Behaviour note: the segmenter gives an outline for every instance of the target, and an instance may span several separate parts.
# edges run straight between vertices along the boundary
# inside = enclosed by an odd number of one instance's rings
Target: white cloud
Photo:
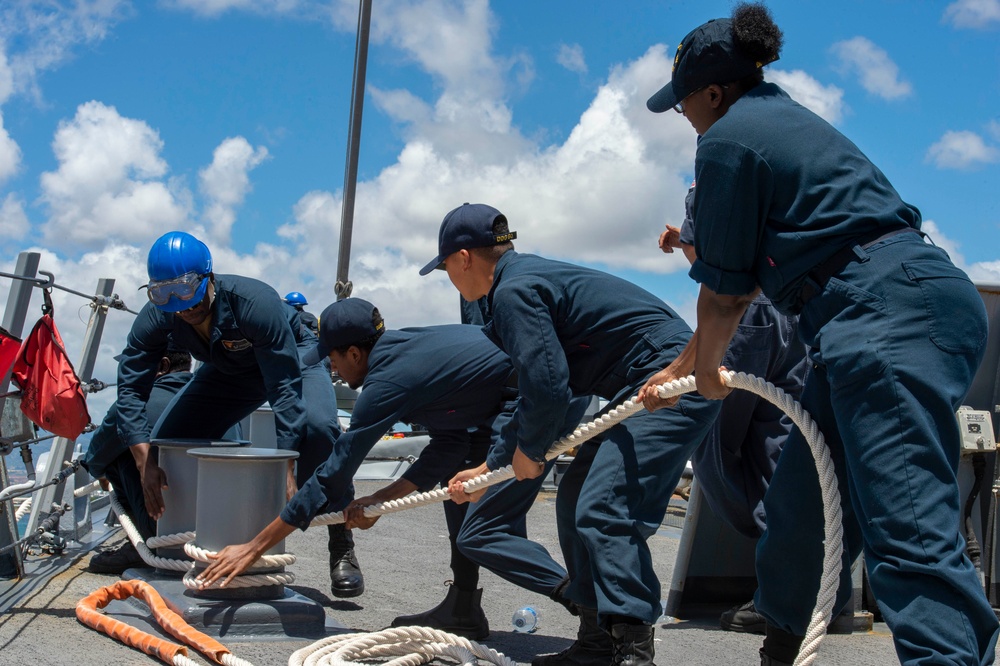
[[[945,10],[943,20],[959,28],[984,29],[989,29],[1000,23],[1000,0],[959,0],[948,5]]]
[[[504,211],[519,234],[519,248],[622,268],[671,273],[684,267],[683,258],[662,255],[655,244],[664,222],[680,223],[686,186],[694,165],[695,133],[685,120],[674,114],[653,115],[645,109],[645,99],[669,76],[670,64],[661,45],[630,64],[615,68],[563,145],[546,147],[528,143],[511,128],[505,135],[458,119],[437,117],[420,121],[395,164],[383,170],[376,179],[358,184],[356,219],[365,221],[354,228],[354,247],[385,248],[395,262],[411,268],[410,276],[436,252],[436,228],[447,211],[465,201],[491,203]],[[296,243],[296,254],[306,266],[323,266],[326,273],[339,236],[340,196],[314,191],[301,199],[295,210],[295,221],[278,232]],[[479,147],[474,154],[455,152],[455,131],[463,132],[467,144]],[[408,287],[420,290],[429,278]],[[490,143],[491,136],[498,136],[499,144]]]
[[[938,224],[932,220],[923,220],[921,228],[931,239],[935,245],[945,250],[956,266],[965,271],[973,281],[983,283],[1000,284],[1000,260],[980,262],[968,264],[960,250],[960,244],[946,236]]]
[[[12,139],[4,126],[2,113],[0,116],[0,185],[17,172],[21,162],[21,150],[17,143]]]
[[[284,14],[314,11],[312,7],[314,3],[307,2],[303,0],[166,0],[165,5],[170,8],[180,10],[188,10],[198,15],[215,17],[231,10],[244,10],[259,14]]]
[[[578,44],[566,45],[568,44],[560,44],[556,59],[559,64],[570,71],[582,74],[586,74],[588,70],[585,60],[582,46]]]
[[[27,216],[24,211],[23,201],[14,193],[9,193],[0,204],[0,237],[8,240],[20,240],[26,237],[30,228]]]
[[[132,6],[128,0],[21,0],[0,4],[0,44],[24,46],[23,48],[6,51],[10,69],[12,93],[26,93],[40,100],[41,94],[37,82],[39,74],[57,67],[71,57],[74,48],[84,44],[94,44],[104,39],[112,26],[132,15]]]
[[[268,158],[268,150],[264,147],[253,148],[245,138],[240,136],[226,139],[213,151],[213,162],[199,173],[201,191],[208,199],[204,216],[209,226],[214,241],[228,242],[231,228],[236,218],[236,208],[241,205],[250,189],[249,171],[255,168]]]
[[[859,76],[861,85],[870,93],[887,100],[894,100],[909,96],[912,92],[911,83],[900,79],[899,69],[886,52],[867,38],[861,36],[835,43],[830,50],[841,60],[840,69],[842,73],[854,73]]]
[[[843,99],[844,91],[834,85],[824,86],[811,76],[802,70],[785,71],[774,69],[768,69],[766,76],[767,80],[774,82],[786,91],[795,100],[832,124],[837,124],[842,120],[844,113],[844,103]]]
[[[987,145],[981,136],[971,131],[947,131],[941,138],[929,148],[925,159],[933,163],[939,168],[964,169],[973,169],[988,164],[1000,162],[1000,149],[994,146]]]
[[[110,239],[135,242],[151,239],[171,228],[183,227],[188,217],[186,206],[180,202],[187,196],[182,192],[173,193],[168,185],[160,181],[167,173],[167,165],[160,155],[162,142],[158,134],[142,121],[121,117],[115,108],[93,100],[80,106],[73,120],[60,122],[52,146],[59,164],[56,171],[43,173],[41,177],[42,199],[50,208],[50,218],[43,226],[44,241],[59,249],[82,245],[89,248],[99,247]]]

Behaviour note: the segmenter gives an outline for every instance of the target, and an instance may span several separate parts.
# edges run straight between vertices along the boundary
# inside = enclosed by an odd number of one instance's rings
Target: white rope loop
[[[164,570],[186,572],[194,568],[194,562],[170,558],[164,558],[154,554],[143,538],[120,502],[114,490],[109,493],[111,505],[129,539],[145,563],[150,566]]]
[[[815,659],[833,613],[843,550],[843,519],[837,481],[829,451],[822,434],[808,413],[779,387],[751,375],[726,371],[721,374],[725,385],[752,392],[783,410],[804,435],[816,463],[824,506],[824,564],[817,600],[805,638],[793,666],[809,666]],[[564,452],[589,440],[644,409],[635,396],[554,443],[545,456],[547,460],[553,460]],[[185,571],[184,584],[191,589],[213,589],[218,583],[204,587],[195,580],[194,563],[157,557],[147,547],[112,492],[112,504],[130,538],[147,564],[163,569]],[[447,489],[438,489],[366,507],[363,514],[370,518],[450,499]],[[510,465],[464,482],[465,492],[475,492],[514,477]],[[240,576],[229,587],[288,584],[295,579],[291,573]],[[662,398],[674,397],[696,390],[695,377],[691,375],[657,386],[657,395]],[[200,549],[192,543],[193,532],[159,538],[186,538],[185,553],[206,563],[213,552]],[[345,522],[343,511],[315,516],[310,526],[338,524]],[[410,655],[402,659],[389,662],[393,666],[415,666],[428,660]],[[350,664],[337,656],[338,661],[294,661],[298,652],[289,661],[290,665]],[[251,568],[269,568],[294,563],[294,555],[291,562],[271,563],[263,558]],[[379,636],[386,632],[350,636]],[[325,642],[321,641],[303,650],[308,650]],[[460,662],[465,658],[456,653],[455,659]],[[169,544],[156,541],[158,548]],[[509,665],[515,663],[500,655]],[[170,546],[182,542],[169,541]]]
[[[254,573],[263,569],[270,569],[292,565],[296,560],[295,555],[288,553],[282,554],[264,555],[251,565],[248,572],[236,577],[226,585],[226,589],[246,588],[279,585],[289,585],[295,581],[295,575],[289,572],[276,572]],[[205,585],[196,578],[201,572],[193,568],[184,575],[182,581],[186,588],[201,591],[221,588],[223,580],[216,581],[210,585]],[[198,546],[192,541],[184,545],[184,550],[187,555],[197,562],[208,563],[212,561],[210,556],[216,556],[216,552],[207,550]]]
[[[354,666],[361,660],[392,658],[380,666],[416,666],[442,657],[460,664],[490,663],[499,666],[517,666],[515,662],[499,652],[459,636],[425,627],[411,626],[394,628],[372,633],[359,633],[335,635],[316,642],[293,653],[288,660],[289,666]]]
[[[823,570],[816,602],[802,645],[793,666],[807,666],[814,663],[832,617],[838,588],[843,550],[843,518],[840,493],[833,463],[825,439],[815,422],[799,403],[781,389],[764,380],[745,373],[727,372],[722,373],[725,385],[752,392],[778,407],[787,414],[804,435],[814,459],[819,478],[824,514],[824,551]]]

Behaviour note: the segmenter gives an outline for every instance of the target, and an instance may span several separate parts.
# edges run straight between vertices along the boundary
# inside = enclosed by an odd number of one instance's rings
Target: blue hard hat
[[[207,288],[208,274],[212,272],[212,260],[210,252],[205,244],[190,234],[179,231],[171,231],[155,240],[148,254],[147,269],[150,280],[148,284],[150,299],[156,307],[165,312],[176,312],[188,309],[202,300]],[[180,280],[197,276],[197,280]],[[158,294],[162,297],[153,299]]]
[[[303,306],[308,305],[308,303],[305,297],[302,293],[295,291],[287,293],[283,300],[290,305],[299,305]]]

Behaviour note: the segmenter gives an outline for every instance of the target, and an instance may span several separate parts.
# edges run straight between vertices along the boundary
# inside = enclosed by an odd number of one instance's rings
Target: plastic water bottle
[[[538,615],[536,611],[531,606],[526,606],[516,611],[513,615],[512,620],[512,624],[514,631],[521,633],[532,633],[537,629]]]

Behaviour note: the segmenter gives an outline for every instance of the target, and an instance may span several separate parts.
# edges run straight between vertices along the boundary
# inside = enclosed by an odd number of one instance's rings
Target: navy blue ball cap
[[[332,350],[359,343],[384,331],[384,323],[376,307],[368,301],[358,298],[347,298],[330,304],[320,315],[319,343],[303,357],[303,363],[307,366],[312,366],[327,358]]]
[[[735,44],[732,32],[732,19],[723,18],[710,20],[689,33],[679,44],[673,63],[671,80],[647,100],[647,107],[651,112],[662,113],[672,108],[691,94],[712,84],[723,84],[738,80],[750,75],[768,63],[759,62],[744,54]]]
[[[420,270],[420,275],[426,275],[435,269],[440,268],[447,257],[459,250],[493,246],[516,239],[516,232],[510,232],[498,237],[493,231],[494,222],[499,218],[507,219],[500,211],[486,204],[472,204],[466,203],[446,214],[439,231],[438,255]]]

